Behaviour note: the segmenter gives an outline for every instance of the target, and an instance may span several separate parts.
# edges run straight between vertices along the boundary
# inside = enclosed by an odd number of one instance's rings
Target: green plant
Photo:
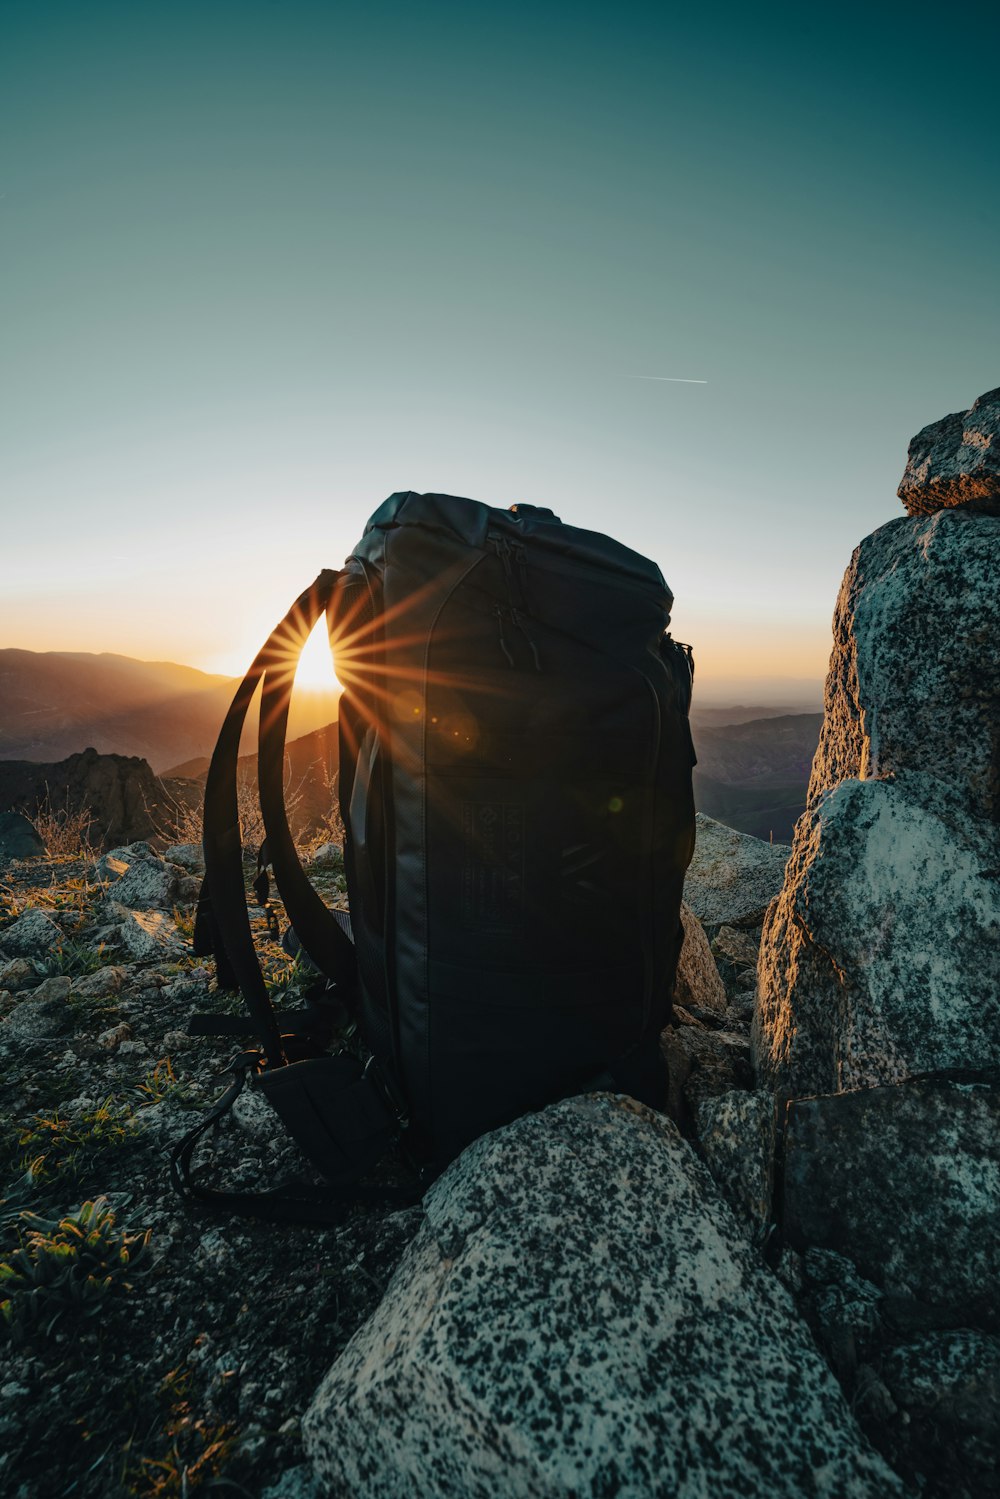
[[[135,1486],[130,1490],[144,1499],[185,1499],[203,1484],[208,1488],[216,1487],[220,1472],[228,1459],[235,1437],[234,1428],[228,1424],[211,1424],[192,1414],[189,1396],[191,1377],[190,1370],[180,1367],[167,1373],[160,1388],[160,1396],[169,1403],[169,1414],[163,1426],[162,1437],[167,1449],[162,1458],[141,1457],[139,1469],[128,1474]]]
[[[107,1151],[129,1144],[134,1140],[135,1118],[130,1107],[110,1095],[99,1104],[72,1118],[65,1117],[58,1110],[49,1115],[36,1115],[30,1125],[21,1130],[18,1143],[22,1151],[21,1169],[31,1185],[57,1177],[74,1181]]]
[[[43,957],[33,960],[34,967],[40,975],[64,975],[79,977],[96,971],[108,960],[105,954],[105,945],[102,941],[96,948],[81,939],[75,938],[64,938]]]
[[[115,1216],[105,1197],[98,1197],[59,1219],[49,1220],[27,1211],[19,1215],[27,1230],[20,1247],[0,1263],[0,1324],[16,1342],[37,1330],[48,1336],[63,1316],[90,1318],[102,1310],[111,1296],[129,1291],[133,1287],[129,1276],[150,1268],[145,1259],[151,1233],[128,1233],[115,1227]]]
[[[195,925],[195,909],[186,912],[174,905],[172,914],[176,926],[181,935],[189,941],[193,940]]]
[[[174,1073],[171,1057],[167,1056],[158,1061],[152,1071],[147,1073],[142,1083],[136,1086],[135,1090],[141,1097],[140,1107],[145,1107],[171,1100],[183,1108],[191,1108],[198,1107],[197,1102],[191,1098],[189,1087],[178,1081]]]

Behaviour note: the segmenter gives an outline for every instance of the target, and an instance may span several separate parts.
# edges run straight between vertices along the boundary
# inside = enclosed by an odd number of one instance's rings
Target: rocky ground
[[[224,1087],[218,1075],[233,1053],[232,1043],[186,1037],[189,1013],[237,1008],[187,950],[197,883],[181,867],[143,859],[158,896],[148,888],[133,912],[107,860],[66,858],[10,864],[0,874],[4,930],[0,930],[0,1028],[6,1116],[2,1152],[3,1295],[7,1298],[0,1379],[0,1492],[24,1499],[46,1496],[182,1495],[226,1481],[224,1491],[256,1495],[299,1460],[299,1417],[328,1366],[379,1301],[399,1255],[416,1227],[419,1209],[388,1213],[359,1208],[340,1229],[295,1228],[222,1217],[183,1204],[170,1185],[166,1152]],[[296,1150],[248,1101],[211,1140],[217,1185],[265,1186],[302,1169]],[[303,977],[266,935],[262,918],[256,921],[271,992],[280,1003],[293,1004]],[[332,902],[341,896],[336,869],[316,874]],[[140,957],[132,927],[150,938]],[[87,1221],[85,1203],[99,1208]]]
[[[14,1496],[169,1496],[213,1491],[281,1499],[318,1499],[302,1447],[300,1422],[325,1374],[375,1309],[424,1216],[419,1206],[398,1211],[358,1207],[339,1228],[284,1227],[219,1214],[183,1202],[171,1188],[166,1155],[226,1084],[220,1075],[233,1054],[233,1043],[185,1035],[190,1012],[238,1009],[189,951],[199,852],[185,847],[158,857],[143,844],[101,856],[13,860],[0,871],[0,1039],[8,1119],[2,1148],[3,1338],[0,1492]],[[728,910],[717,886],[700,894],[706,919],[685,910],[687,936],[675,1024],[663,1037],[672,1077],[670,1107],[689,1143],[708,1165],[755,1255],[789,1290],[868,1437],[915,1492],[971,1498],[989,1492],[998,1472],[994,1404],[1000,1378],[996,1339],[984,1332],[913,1326],[843,1254],[783,1249],[772,1219],[775,1101],[754,1087],[750,1042],[761,919],[782,878],[781,855],[760,844],[756,906],[745,898],[752,874],[745,869]],[[217,1185],[256,1189],[309,1170],[261,1100],[245,1098],[204,1149]],[[272,998],[286,1008],[294,1004],[309,980],[273,943],[261,915],[253,921]],[[345,902],[341,866],[322,862],[310,872],[330,904]],[[698,832],[707,871],[718,826],[703,821]]]

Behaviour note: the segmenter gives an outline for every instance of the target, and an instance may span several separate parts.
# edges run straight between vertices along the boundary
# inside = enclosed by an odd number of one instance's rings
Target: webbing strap
[[[313,887],[300,863],[288,821],[283,784],[284,754],[289,708],[299,656],[312,630],[331,599],[338,574],[324,573],[298,601],[271,637],[263,682],[259,725],[258,764],[259,793],[269,859],[284,906],[299,942],[312,963],[343,991],[352,992],[356,978],[356,959],[348,925],[345,931],[344,913],[332,912]]]
[[[206,781],[203,839],[206,871],[199,903],[195,950],[203,955],[211,948],[220,962],[219,981],[236,979],[263,1045],[268,1066],[279,1067],[284,1062],[281,1037],[254,947],[245,893],[238,808],[237,766],[241,734],[252,699],[269,666],[298,643],[295,664],[310,630],[302,634],[302,622],[310,617],[314,624],[331,596],[337,574],[326,569],[295,603],[256,656],[234,697],[216,743]],[[340,959],[344,974],[353,960],[345,933],[339,933],[347,951]]]
[[[415,1174],[411,1181],[402,1185],[363,1183],[350,1179],[317,1183],[293,1179],[262,1192],[229,1190],[208,1186],[193,1177],[193,1156],[200,1139],[229,1113],[249,1078],[258,1071],[260,1058],[257,1052],[247,1052],[238,1057],[232,1067],[233,1081],[201,1120],[170,1151],[170,1170],[174,1188],[188,1201],[269,1222],[335,1226],[344,1222],[353,1208],[362,1205],[402,1207],[418,1202],[425,1185]],[[384,1153],[396,1133],[390,1112],[382,1103],[379,1092],[364,1075],[345,1088],[339,1122],[349,1131],[344,1143],[352,1152],[360,1149],[365,1166],[373,1165]],[[293,1114],[303,1106],[293,1082],[288,1097],[295,1100]],[[307,1128],[305,1139],[293,1129],[300,1145],[311,1145],[311,1129]],[[262,1075],[269,1078],[287,1077],[295,1068]],[[278,1110],[288,1124],[284,1106]],[[340,1059],[325,1058],[328,1065]]]

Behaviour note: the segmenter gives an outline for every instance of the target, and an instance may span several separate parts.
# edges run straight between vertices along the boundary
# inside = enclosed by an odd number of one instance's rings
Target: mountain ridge
[[[55,762],[91,746],[101,752],[143,757],[157,773],[211,752],[239,679],[172,662],[147,662],[115,652],[32,652],[19,647],[0,649],[0,758]],[[296,691],[290,718],[290,737],[297,737],[323,726],[337,713],[331,695]],[[248,717],[247,735],[256,733],[256,712]]]

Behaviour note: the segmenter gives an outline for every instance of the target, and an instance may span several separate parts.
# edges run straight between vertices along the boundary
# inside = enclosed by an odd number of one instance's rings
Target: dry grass
[[[94,852],[91,831],[94,825],[94,818],[88,809],[70,809],[68,801],[68,787],[64,793],[63,806],[54,806],[51,790],[46,782],[46,797],[31,820],[51,856],[55,857],[74,856],[90,856]]]
[[[265,828],[259,800],[256,777],[252,770],[239,768],[237,774],[237,806],[241,841],[245,850],[255,851],[265,839]],[[193,806],[172,796],[167,816],[157,826],[157,834],[169,843],[186,844],[201,844],[203,840],[203,803],[200,797]],[[320,828],[310,831],[304,840],[295,840],[301,856],[306,854],[325,842],[342,840],[343,832],[336,806],[334,785],[332,790],[331,813],[324,819]],[[302,786],[290,786],[290,768],[286,760],[285,805],[289,823],[294,826],[297,812],[303,800]]]

